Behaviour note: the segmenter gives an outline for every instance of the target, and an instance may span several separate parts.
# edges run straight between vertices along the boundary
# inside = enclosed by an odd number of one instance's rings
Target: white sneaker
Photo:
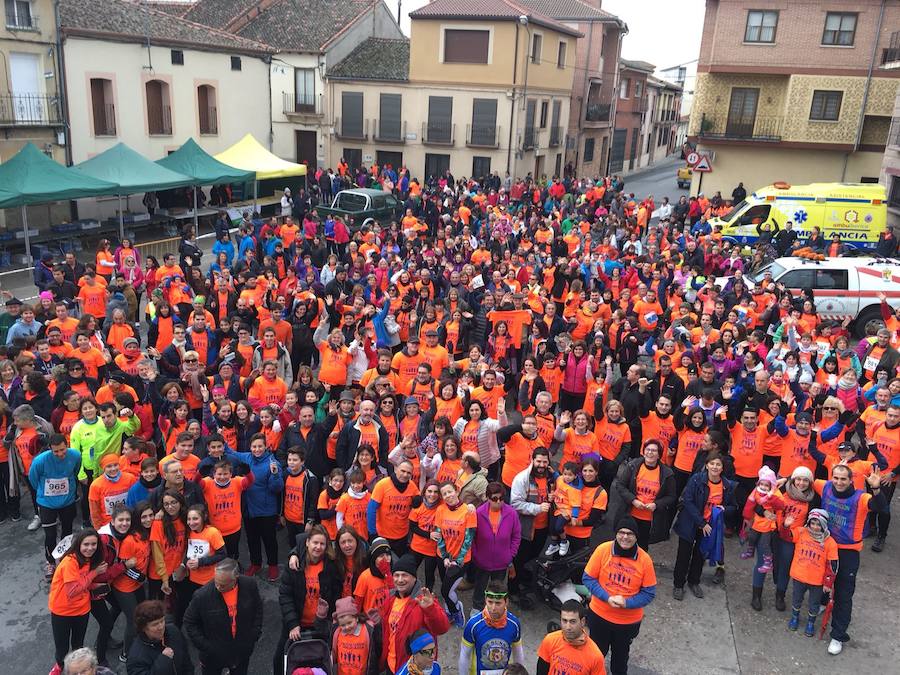
[[[568,554],[570,545],[568,540],[562,540],[559,545],[559,552],[560,556],[565,556]]]
[[[841,653],[843,648],[843,644],[840,640],[832,639],[828,647],[828,653],[832,655],[837,655]]]
[[[34,531],[38,530],[41,526],[41,520],[39,516],[35,515],[32,519],[27,527],[27,531]]]
[[[549,545],[548,546],[545,551],[545,556],[550,557],[554,555],[560,551],[560,545],[554,542]]]

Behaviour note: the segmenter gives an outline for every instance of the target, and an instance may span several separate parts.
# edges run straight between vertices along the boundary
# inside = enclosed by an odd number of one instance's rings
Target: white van
[[[773,280],[795,291],[812,287],[815,296],[817,313],[822,320],[843,320],[848,317],[855,318],[853,329],[856,334],[861,335],[868,320],[881,318],[879,294],[884,293],[888,303],[895,307],[900,305],[900,258],[849,257],[827,258],[821,262],[798,257],[783,257],[775,260],[749,275],[745,276],[750,287],[763,281],[767,272],[771,273]]]

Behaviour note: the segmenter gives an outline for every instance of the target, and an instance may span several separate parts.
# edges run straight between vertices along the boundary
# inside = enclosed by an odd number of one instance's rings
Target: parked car
[[[316,210],[320,217],[331,215],[339,216],[347,222],[349,228],[354,231],[363,225],[367,220],[372,219],[383,223],[396,217],[399,203],[394,196],[377,189],[355,188],[340,191],[334,198],[330,206],[317,206]]]

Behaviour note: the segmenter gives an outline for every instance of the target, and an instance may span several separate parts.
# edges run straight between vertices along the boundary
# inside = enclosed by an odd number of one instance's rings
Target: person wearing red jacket
[[[381,607],[382,644],[381,663],[382,668],[386,667],[389,673],[396,673],[410,657],[406,647],[406,639],[418,629],[423,627],[436,637],[448,632],[450,625],[448,617],[430,589],[423,587],[417,580],[416,573],[418,565],[414,556],[407,552],[394,562],[392,566],[394,587]],[[438,658],[436,639],[434,659]]]

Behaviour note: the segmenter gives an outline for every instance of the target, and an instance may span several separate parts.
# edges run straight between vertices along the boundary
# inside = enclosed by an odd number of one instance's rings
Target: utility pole
[[[398,26],[401,22],[401,12],[402,0],[398,0],[397,16],[397,20]]]

